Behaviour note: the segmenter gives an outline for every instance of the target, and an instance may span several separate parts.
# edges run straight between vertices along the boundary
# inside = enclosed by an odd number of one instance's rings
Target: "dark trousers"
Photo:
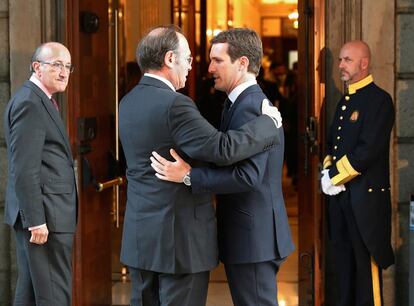
[[[225,264],[225,268],[228,282],[234,306],[278,306],[277,295],[276,275],[279,270],[280,265],[284,260],[282,260],[273,260],[259,263],[237,264]]]
[[[206,304],[209,278],[209,271],[190,274],[170,274],[160,273],[129,267],[130,276],[132,285],[131,300],[131,306],[202,306]]]
[[[71,260],[73,237],[73,233],[49,233],[48,240],[45,244],[41,245],[34,244],[30,242],[31,233],[27,229],[23,229],[20,221],[18,220],[14,227],[16,238],[18,276],[15,294],[14,306],[71,306],[72,285],[71,270]]]
[[[374,303],[373,275],[372,276],[373,261],[368,250],[365,245],[360,234],[350,205],[348,192],[343,192],[329,201],[329,210],[330,234],[333,246],[334,261],[338,284],[338,295],[337,306],[378,306],[382,305],[382,272],[381,268],[377,267],[374,276],[379,282],[379,292],[377,292],[377,304]]]

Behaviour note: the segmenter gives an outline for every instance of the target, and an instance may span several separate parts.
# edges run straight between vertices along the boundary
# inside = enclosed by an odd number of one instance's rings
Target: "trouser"
[[[345,192],[330,200],[329,209],[330,237],[332,241],[335,269],[337,274],[338,292],[337,306],[382,306],[382,269],[378,267],[369,252],[362,239],[351,208],[349,200],[349,193]]]
[[[130,277],[132,285],[131,300],[131,306],[202,306],[206,304],[209,278],[209,271],[190,274],[171,274],[161,273],[138,269],[129,266]]]
[[[15,294],[14,306],[71,306],[72,285],[71,270],[71,259],[73,240],[73,233],[57,233],[49,232],[48,241],[42,245],[38,245],[30,242],[31,232],[23,228],[19,217],[14,227],[16,238],[18,276]]]
[[[277,295],[276,275],[279,270],[279,268],[284,259],[281,260],[274,260],[256,263],[238,264],[225,264],[225,268],[228,282],[233,302],[235,306],[278,306]]]

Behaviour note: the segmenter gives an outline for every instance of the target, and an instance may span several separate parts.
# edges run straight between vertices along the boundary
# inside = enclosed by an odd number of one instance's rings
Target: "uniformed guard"
[[[393,103],[389,94],[375,84],[369,71],[370,57],[370,50],[367,44],[361,41],[350,41],[342,47],[339,57],[339,68],[342,81],[346,83],[347,91],[338,104],[328,137],[327,155],[324,159],[321,184],[323,192],[329,196],[328,212],[329,232],[333,247],[335,266],[339,288],[336,306],[382,306],[382,271],[394,263],[394,257],[391,245],[391,204],[389,174],[389,146],[390,136],[395,117]]]

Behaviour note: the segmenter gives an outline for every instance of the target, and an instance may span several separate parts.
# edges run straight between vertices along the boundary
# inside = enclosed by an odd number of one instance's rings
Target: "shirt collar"
[[[33,73],[29,80],[39,87],[45,94],[50,100],[52,96],[52,95],[41,82]]]
[[[237,86],[232,90],[228,96],[229,100],[233,103],[235,102],[238,97],[244,90],[253,85],[257,84],[256,78],[252,80],[249,80]]]
[[[165,78],[158,75],[157,75],[150,73],[144,73],[145,76],[151,77],[159,80],[163,82],[167,85],[174,91],[176,91],[173,85],[170,81]]]
[[[357,90],[358,90],[368,85],[373,82],[373,77],[371,74],[369,75],[363,79],[355,83],[351,84],[348,85],[348,94],[355,94]]]

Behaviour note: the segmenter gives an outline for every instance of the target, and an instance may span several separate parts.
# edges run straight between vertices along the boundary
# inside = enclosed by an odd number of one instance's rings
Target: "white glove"
[[[321,181],[321,185],[323,193],[327,195],[336,195],[340,193],[341,192],[346,190],[345,186],[343,184],[338,186],[333,185],[329,176],[329,170],[327,169],[321,171],[322,176]]]
[[[280,112],[279,112],[277,107],[271,105],[270,101],[268,99],[264,99],[262,102],[262,114],[270,116],[274,121],[277,128],[280,128],[282,125],[282,118]]]

